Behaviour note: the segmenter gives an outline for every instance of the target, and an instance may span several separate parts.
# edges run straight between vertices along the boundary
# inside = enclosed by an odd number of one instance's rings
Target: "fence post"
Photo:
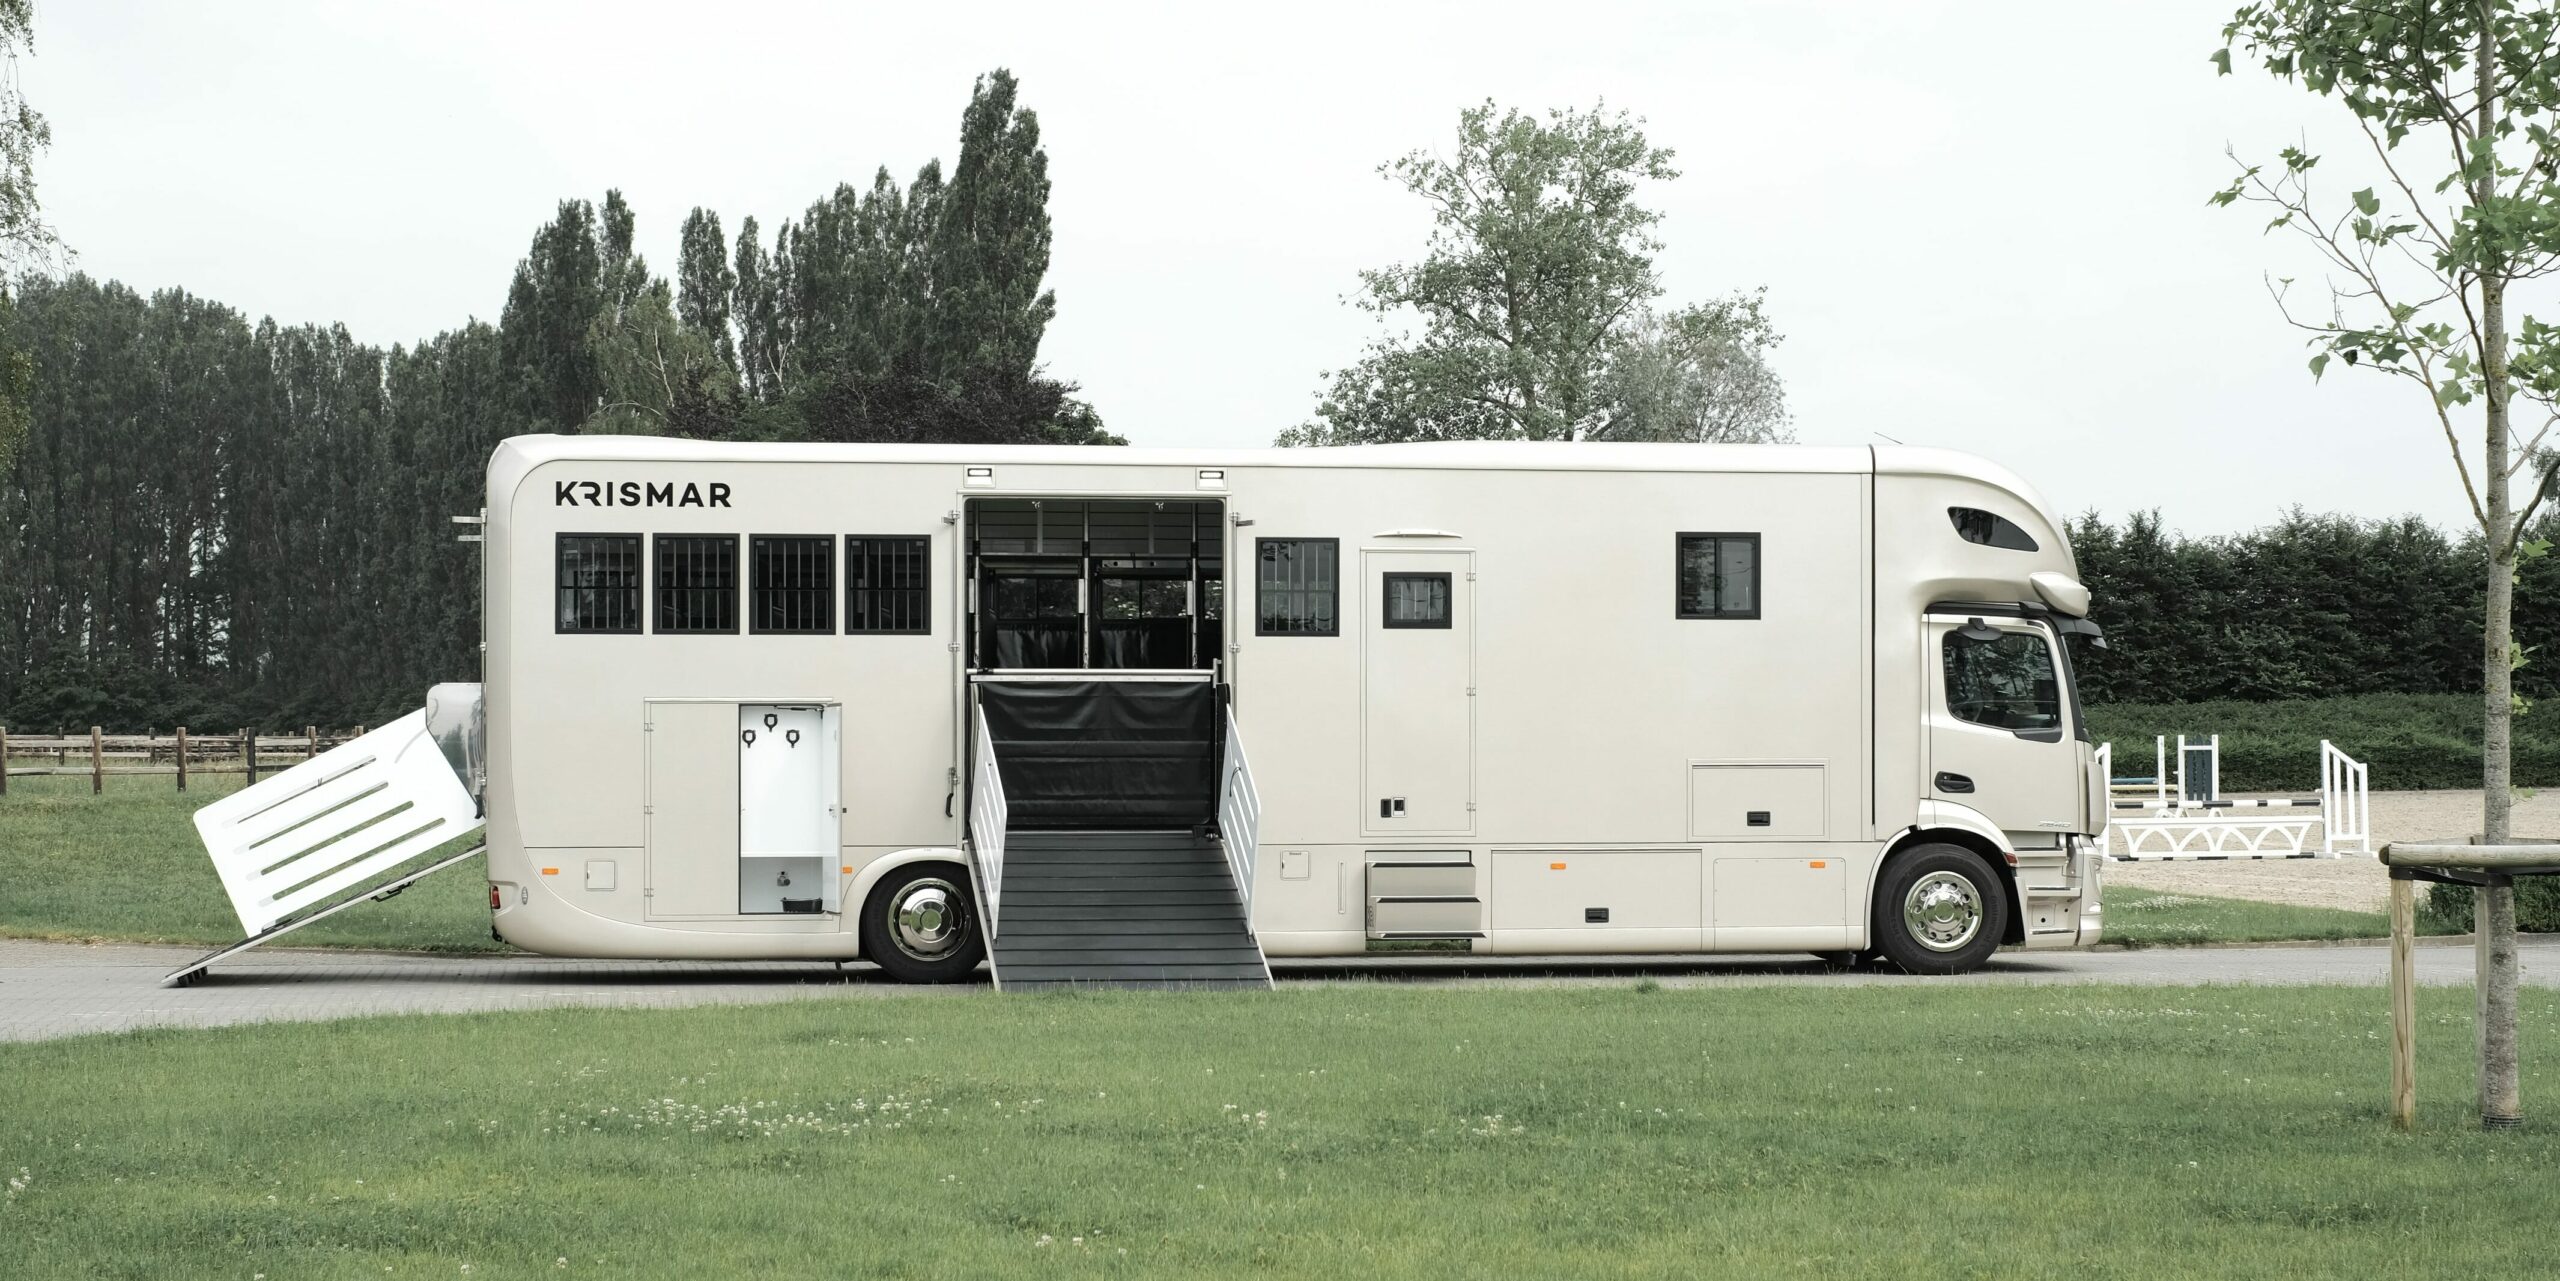
[[[182,724],[176,727],[176,770],[177,790],[182,793],[187,789],[188,749],[187,728]]]
[[[258,780],[258,766],[256,752],[256,738],[253,730],[245,728],[241,730],[243,749],[244,768],[246,777],[245,785],[254,785]]]
[[[306,760],[315,759],[320,753],[318,733],[316,727],[307,725],[305,735],[308,744],[306,756]]]
[[[7,790],[7,735],[5,726],[0,726],[0,797],[5,797]]]
[[[2390,883],[2389,912],[2391,934],[2389,996],[2391,1027],[2391,1118],[2394,1128],[2404,1132],[2413,1129],[2415,1109],[2415,1015],[2413,942],[2414,936],[2413,882],[2395,875]]]
[[[102,794],[103,788],[103,773],[102,728],[94,725],[90,729],[90,754],[92,769],[93,795]]]

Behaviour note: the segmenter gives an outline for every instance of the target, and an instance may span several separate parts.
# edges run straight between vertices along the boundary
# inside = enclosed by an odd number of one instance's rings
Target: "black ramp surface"
[[[1053,832],[1016,829],[1007,835],[997,934],[990,959],[1004,990],[1092,986],[1174,989],[1267,988],[1272,980],[1218,843],[1183,832]]]

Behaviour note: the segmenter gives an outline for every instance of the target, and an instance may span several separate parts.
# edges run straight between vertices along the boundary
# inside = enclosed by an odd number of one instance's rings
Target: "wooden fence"
[[[0,796],[5,796],[12,777],[68,775],[90,777],[93,794],[101,793],[109,776],[148,775],[174,776],[176,788],[184,792],[191,776],[210,774],[244,774],[246,783],[255,783],[261,775],[290,767],[361,735],[365,730],[326,731],[307,726],[299,734],[277,734],[243,729],[227,734],[196,734],[181,725],[172,734],[108,735],[93,725],[84,735],[61,732],[33,736],[0,727]]]

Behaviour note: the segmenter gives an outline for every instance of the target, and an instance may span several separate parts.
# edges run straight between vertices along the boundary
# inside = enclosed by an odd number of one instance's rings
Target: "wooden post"
[[[317,758],[320,753],[318,733],[316,727],[307,725],[305,735],[308,743],[306,760]]]
[[[93,725],[90,729],[90,754],[92,769],[93,795],[102,794],[103,788],[103,772],[102,732],[101,727]]]
[[[2414,946],[2414,923],[2413,882],[2395,877],[2390,882],[2389,912],[2390,916],[2391,1116],[2393,1127],[2404,1132],[2413,1130],[2416,1101],[2415,1069]]]
[[[7,790],[7,736],[5,726],[0,726],[0,797],[5,797]]]
[[[187,787],[188,755],[187,731],[185,725],[178,725],[175,732],[176,744],[176,770],[177,790],[183,794]]]
[[[256,753],[256,737],[253,730],[245,728],[241,731],[245,777],[245,785],[254,785],[258,780],[258,765]]]

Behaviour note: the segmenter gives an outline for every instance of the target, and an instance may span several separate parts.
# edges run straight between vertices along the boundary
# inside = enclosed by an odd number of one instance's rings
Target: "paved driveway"
[[[985,990],[983,984],[917,988],[890,983],[869,966],[810,963],[603,962],[515,956],[445,956],[317,950],[256,951],[218,967],[194,988],[162,988],[159,977],[203,953],[197,948],[0,940],[0,1042],[159,1026],[205,1026],[402,1013],[461,1012],[582,1006],[659,1008],[804,999],[936,998]],[[1887,972],[1831,972],[1806,958],[1737,956],[1677,959],[1618,957],[1513,959],[1433,955],[1275,962],[1284,987],[1325,980],[1489,986],[1623,982],[1641,973],[1667,986],[1928,984],[2380,984],[2387,971],[2387,950],[2379,946],[2271,946],[2267,947],[2002,954],[1981,972],[1956,979],[1919,979]],[[2472,950],[2438,942],[2419,948],[2420,980],[2434,985],[2471,982]],[[2560,937],[2525,944],[2525,982],[2560,985]]]

